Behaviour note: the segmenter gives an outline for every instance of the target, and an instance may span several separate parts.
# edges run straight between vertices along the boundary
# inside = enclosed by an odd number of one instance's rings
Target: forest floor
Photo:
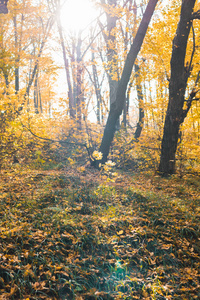
[[[1,171],[0,198],[0,299],[84,299],[88,300],[103,299],[200,299],[200,226],[200,178],[193,175],[185,175],[181,179],[177,176],[165,178],[150,173],[117,171],[118,175],[114,181],[94,170],[89,167],[85,170],[76,169],[75,166],[61,170],[28,170],[19,166],[14,169]]]

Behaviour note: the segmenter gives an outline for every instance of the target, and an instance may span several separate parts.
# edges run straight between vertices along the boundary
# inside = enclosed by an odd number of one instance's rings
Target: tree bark
[[[112,11],[116,9],[117,5],[117,1],[115,0],[109,0],[107,1],[108,5],[108,11],[106,12],[107,24],[107,29],[108,33],[103,35],[106,43],[107,53],[107,59],[109,68],[107,73],[108,75],[109,86],[110,92],[110,107],[114,101],[115,102],[118,83],[118,69],[116,42],[116,31],[115,33],[116,27],[117,17],[115,16],[115,12],[113,15]]]
[[[18,40],[17,23],[16,16],[13,17],[14,28],[15,44],[15,52],[16,50],[15,59],[15,94],[18,94],[19,90],[19,64],[20,58],[19,53],[17,53],[19,50],[18,44]]]
[[[81,46],[82,46],[81,32],[79,32],[78,40],[76,49],[77,59],[77,72],[76,77],[77,75],[76,86],[76,98],[77,116],[78,127],[81,131],[82,127],[82,111],[83,101],[82,78],[82,74],[83,70],[82,65]]]
[[[124,107],[125,97],[127,87],[132,71],[136,58],[140,50],[149,24],[154,11],[158,0],[150,0],[148,4],[137,32],[126,59],[122,75],[118,85],[116,96],[116,100],[111,106],[103,137],[99,152],[100,151],[103,154],[102,163],[104,163],[107,161],[107,157],[109,153],[110,146],[114,136],[116,123],[118,119],[121,114]]]
[[[38,107],[39,109],[38,100],[38,72],[37,72],[35,77],[34,88],[34,105],[35,113],[38,114],[39,114],[39,110]]]
[[[105,10],[107,22],[107,32],[104,31],[104,27],[100,21],[99,20],[99,25],[102,31],[104,39],[106,44],[107,52],[107,68],[106,72],[108,79],[109,86],[110,104],[110,108],[111,110],[111,106],[116,100],[116,96],[118,85],[119,76],[118,67],[118,52],[116,46],[116,26],[118,17],[116,15],[115,11],[117,7],[117,0],[107,0],[106,4],[105,0],[101,0],[102,5],[105,7]],[[119,128],[119,119],[116,123],[116,128]]]
[[[91,47],[92,53],[92,62],[93,78],[94,85],[97,101],[97,113],[96,111],[97,116],[97,120],[98,124],[101,124],[101,107],[102,103],[101,90],[100,84],[99,82],[97,68],[95,62],[95,57],[94,50],[93,46]]]
[[[165,121],[164,128],[164,132],[162,141],[160,162],[159,167],[159,172],[163,174],[171,174],[175,173],[175,158],[179,136],[179,132],[180,126],[183,122],[188,112],[190,107],[186,110],[182,109],[185,101],[185,95],[187,84],[188,79],[190,75],[192,69],[191,62],[185,66],[185,60],[187,44],[190,31],[192,24],[192,18],[193,10],[196,0],[182,0],[182,4],[180,18],[177,28],[175,36],[173,41],[171,61],[171,75],[169,85],[169,99],[167,111]],[[190,104],[195,95],[191,93],[189,99]],[[191,59],[192,62],[192,56]]]
[[[140,77],[140,69],[138,65],[136,64],[135,63],[135,67],[136,85],[137,92],[139,107],[139,120],[137,124],[136,130],[134,136],[135,139],[138,140],[141,134],[144,122],[144,99],[142,91],[142,87]]]

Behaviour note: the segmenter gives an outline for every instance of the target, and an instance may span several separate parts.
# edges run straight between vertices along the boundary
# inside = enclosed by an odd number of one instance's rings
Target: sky
[[[93,3],[89,0],[66,0],[65,3],[62,8],[61,13],[61,21],[64,29],[67,30],[74,32],[72,31],[86,30],[87,26],[93,21],[94,21],[97,16],[97,11],[95,8]]]

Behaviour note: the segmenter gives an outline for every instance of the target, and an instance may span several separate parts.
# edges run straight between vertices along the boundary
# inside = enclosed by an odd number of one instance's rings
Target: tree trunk
[[[34,109],[36,114],[39,114],[39,110],[38,99],[38,72],[37,72],[35,77],[34,88]]]
[[[104,33],[104,38],[106,43],[107,51],[107,57],[109,68],[108,73],[108,77],[110,93],[110,106],[115,102],[118,83],[118,72],[117,59],[116,38],[116,31],[115,33],[116,27],[117,17],[112,12],[112,10],[116,9],[117,4],[117,0],[108,0],[108,4],[109,6],[107,14],[106,12],[107,23],[107,27],[108,35]]]
[[[77,92],[76,97],[77,115],[78,128],[81,129],[82,129],[82,112],[83,100],[82,81],[82,71],[83,73],[82,62],[81,49],[82,43],[81,36],[81,32],[79,32],[78,41],[76,50],[77,58],[77,75],[76,88]]]
[[[92,47],[91,46],[92,54],[92,62],[93,78],[94,85],[97,101],[97,120],[98,124],[101,124],[101,107],[102,103],[101,90],[99,81],[98,76],[97,68],[95,62],[94,48]]]
[[[1,0],[0,7],[0,14],[8,14],[8,10],[7,5],[8,0],[3,0],[2,2]]]
[[[102,5],[106,7],[105,9],[107,22],[107,32],[104,31],[104,27],[102,23],[99,21],[99,25],[101,28],[106,45],[107,55],[106,53],[107,59],[107,69],[106,71],[108,79],[109,86],[110,104],[110,110],[112,105],[116,100],[116,97],[118,85],[118,76],[119,78],[118,69],[118,61],[117,57],[118,53],[116,46],[116,27],[117,17],[115,12],[117,5],[117,0],[107,0],[107,5],[104,0],[101,0]],[[119,122],[120,121],[116,122],[116,127],[119,127]]]
[[[133,5],[133,0],[130,0],[128,9],[126,12],[126,25],[128,28],[131,22],[132,24],[133,23],[135,28],[134,29],[132,32],[132,36],[135,31],[136,27],[137,11],[136,1],[134,0],[134,4]],[[123,120],[122,122],[125,129],[127,126],[127,119],[129,112],[130,94],[133,83],[133,78],[129,83],[129,85],[127,89],[123,112]],[[129,40],[128,35],[128,31],[125,29],[124,31],[121,24],[121,31],[123,36],[124,42],[124,50],[126,54],[127,52]],[[133,11],[133,21],[132,19],[130,23],[129,13],[131,11]]]
[[[70,117],[75,118],[76,111],[75,106],[74,100],[73,93],[72,85],[70,76],[68,59],[67,58],[66,51],[63,34],[62,27],[60,21],[60,15],[58,15],[56,19],[57,23],[58,30],[60,38],[61,47],[62,47],[63,58],[65,70],[68,87],[69,108],[69,111]],[[59,7],[59,12],[60,10],[60,2],[58,3]]]
[[[171,174],[175,173],[175,158],[177,147],[178,142],[180,125],[182,124],[188,112],[190,107],[188,105],[188,109],[183,110],[183,106],[185,101],[185,95],[187,83],[189,77],[191,72],[192,66],[191,68],[192,56],[189,65],[185,67],[185,60],[187,44],[190,31],[192,24],[192,16],[193,10],[196,0],[182,0],[182,4],[180,18],[177,28],[175,36],[173,42],[171,62],[171,76],[169,86],[169,98],[168,107],[165,120],[164,128],[164,132],[162,141],[161,156],[160,160],[159,171],[163,174]],[[188,104],[190,103],[195,95],[191,93]]]
[[[18,94],[19,90],[19,62],[20,60],[19,53],[17,53],[19,50],[18,44],[18,40],[17,23],[16,16],[13,17],[14,28],[15,44],[15,52],[16,50],[15,59],[15,94]]]
[[[139,105],[139,120],[137,124],[136,130],[134,136],[135,139],[138,140],[141,134],[144,122],[144,102],[143,98],[142,87],[140,77],[140,69],[138,65],[136,64],[135,63],[135,67],[136,85],[137,93]]]
[[[158,0],[150,0],[148,4],[144,14],[136,35],[126,59],[123,71],[121,78],[119,82],[116,96],[116,100],[111,106],[103,137],[102,142],[100,148],[100,152],[103,154],[102,163],[104,163],[107,161],[107,157],[109,153],[110,146],[114,136],[116,123],[118,119],[121,114],[124,107],[125,97],[127,87],[132,71],[135,60],[140,50],[149,24],[154,11]]]

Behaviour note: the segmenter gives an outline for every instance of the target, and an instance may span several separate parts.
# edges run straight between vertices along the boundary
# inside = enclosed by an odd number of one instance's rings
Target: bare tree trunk
[[[177,28],[175,36],[173,42],[171,62],[171,76],[169,86],[169,98],[168,107],[165,120],[164,128],[164,132],[162,142],[161,155],[160,160],[159,171],[164,174],[171,174],[175,173],[175,158],[179,136],[179,132],[180,126],[183,122],[191,106],[192,101],[195,96],[197,91],[192,91],[188,100],[187,101],[187,109],[184,111],[183,106],[185,101],[185,95],[187,84],[188,79],[190,75],[192,68],[192,60],[193,56],[192,54],[190,63],[185,65],[185,60],[187,44],[190,31],[192,24],[192,18],[193,10],[196,0],[182,0],[182,4],[180,18]]]
[[[43,111],[42,103],[41,94],[39,80],[39,70],[38,70],[35,77],[34,88],[34,105],[35,113],[38,114],[39,114],[39,106],[40,108],[40,112],[42,115]]]
[[[39,100],[38,103],[39,101],[40,113],[43,114],[43,112],[42,99],[41,94],[40,83],[38,79],[38,98]]]
[[[149,24],[152,16],[154,12],[158,0],[150,0],[148,4],[144,14],[136,35],[126,59],[123,71],[118,87],[116,96],[116,100],[111,106],[103,137],[102,142],[100,148],[100,152],[103,154],[102,163],[104,163],[107,161],[107,157],[109,153],[110,146],[114,136],[116,123],[124,108],[125,96],[128,83],[129,82],[135,60],[140,50]]]
[[[129,85],[127,89],[125,103],[124,102],[123,117],[123,121],[122,121],[125,128],[126,128],[128,122],[127,118],[129,114],[130,98],[131,89],[133,84],[133,79],[131,79],[131,82],[130,80]]]
[[[142,89],[140,77],[140,73],[139,75],[140,70],[139,66],[136,64],[135,65],[136,86],[139,105],[139,120],[137,124],[136,130],[134,136],[135,139],[138,140],[141,134],[144,122],[144,103]]]
[[[38,104],[38,72],[37,72],[35,77],[34,88],[34,105],[35,113],[37,114],[39,113]]]
[[[7,5],[8,0],[3,0],[2,2],[1,0],[0,7],[0,14],[4,13],[2,14],[8,14],[8,10]]]
[[[19,50],[18,44],[18,40],[17,23],[16,16],[13,17],[14,28],[15,44],[15,49],[16,53],[15,58],[15,93],[18,94],[19,90],[19,61],[20,59],[19,54],[17,54],[18,49]]]
[[[77,78],[76,85],[77,93],[76,98],[77,112],[77,116],[78,126],[80,130],[82,127],[82,111],[83,99],[82,82],[82,70],[83,72],[82,65],[81,47],[82,42],[81,37],[81,33],[79,33],[78,41],[76,51],[77,49]]]
[[[95,59],[94,50],[95,49],[91,48],[92,52],[92,63],[93,77],[94,85],[97,101],[97,120],[98,124],[101,124],[101,110],[102,100],[100,86],[98,76],[97,68],[95,64]]]
[[[72,87],[73,98],[75,109],[75,116],[77,116],[77,102],[76,104],[77,98],[77,87],[76,89],[77,83],[77,63],[75,55],[76,55],[76,41],[74,38],[72,42],[71,60],[71,66],[72,76],[72,80],[73,84],[72,85],[73,89]]]
[[[69,65],[66,53],[66,51],[63,34],[62,27],[60,21],[60,16],[57,16],[56,21],[57,19],[57,25],[60,38],[61,48],[62,46],[63,57],[65,69],[66,76],[68,87],[69,106],[69,109],[70,117],[75,118],[75,112],[76,114],[75,107],[74,99],[73,95],[72,86],[69,69]],[[59,4],[60,6],[60,3]]]
[[[9,65],[6,63],[5,62],[10,59],[10,53],[5,50],[4,44],[3,25],[2,20],[0,24],[2,26],[1,30],[0,43],[0,58],[1,62],[0,71],[3,75],[5,82],[6,88],[4,92],[6,95],[8,92],[9,85],[10,83],[9,78],[9,74],[10,70]]]
[[[51,93],[49,89],[49,93],[48,106],[48,111],[49,117],[50,119],[52,114],[51,109]]]

